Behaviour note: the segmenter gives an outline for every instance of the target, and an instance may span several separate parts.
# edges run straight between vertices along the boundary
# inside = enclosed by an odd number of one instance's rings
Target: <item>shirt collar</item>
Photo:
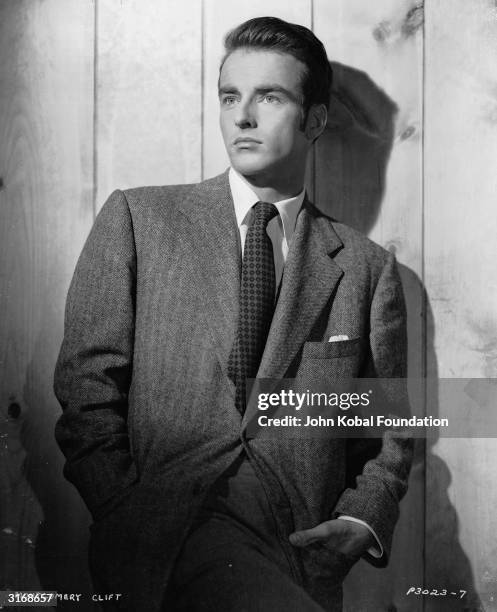
[[[247,215],[253,206],[259,201],[258,197],[243,178],[231,167],[229,170],[229,182],[234,204],[236,218],[239,229],[246,220]],[[297,196],[273,203],[277,208],[282,221],[284,235],[288,245],[289,244],[295,230],[296,220],[305,196],[305,187]]]

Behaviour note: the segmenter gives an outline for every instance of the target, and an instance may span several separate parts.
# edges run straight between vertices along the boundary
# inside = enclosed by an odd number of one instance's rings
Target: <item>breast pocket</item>
[[[304,343],[301,362],[296,377],[308,385],[318,385],[331,382],[330,380],[358,377],[364,357],[367,344],[361,337],[354,339],[334,342],[308,342]]]
[[[363,341],[360,337],[354,339],[331,342],[305,342],[303,349],[303,358],[320,359],[325,359],[339,357],[345,357],[353,355],[360,352]]]

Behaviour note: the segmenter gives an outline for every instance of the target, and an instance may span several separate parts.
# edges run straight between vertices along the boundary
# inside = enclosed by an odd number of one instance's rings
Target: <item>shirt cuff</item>
[[[377,543],[377,547],[375,546],[370,547],[367,552],[374,558],[381,558],[383,555],[383,547],[378,537],[373,529],[365,522],[357,518],[346,515],[341,515],[336,518],[350,521],[355,522],[364,526],[369,530],[374,537]]]

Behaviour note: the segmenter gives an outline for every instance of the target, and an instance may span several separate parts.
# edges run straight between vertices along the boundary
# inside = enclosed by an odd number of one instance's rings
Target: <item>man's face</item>
[[[266,50],[238,49],[228,56],[222,68],[219,81],[220,124],[224,142],[232,165],[241,175],[281,181],[297,172],[302,173],[305,167],[307,153],[310,143],[301,127],[303,114],[301,80],[305,66],[291,55]]]

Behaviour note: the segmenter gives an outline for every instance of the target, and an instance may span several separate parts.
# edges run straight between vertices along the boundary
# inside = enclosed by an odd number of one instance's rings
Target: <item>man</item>
[[[326,126],[331,72],[323,46],[308,29],[270,17],[250,20],[229,33],[219,76],[220,124],[232,167],[224,174],[198,184],[114,191],[100,212],[80,258],[68,295],[65,335],[56,370],[55,391],[64,411],[55,428],[57,440],[66,456],[65,476],[76,485],[92,514],[90,563],[96,586],[103,591],[121,593],[120,610],[296,610],[300,611],[341,610],[341,582],[361,555],[380,567],[387,563],[399,501],[405,492],[412,451],[410,441],[387,434],[380,445],[342,439],[248,438],[245,387],[246,378],[297,378],[302,382],[364,376],[405,377],[406,335],[403,295],[393,256],[361,235],[318,211],[306,197],[303,185],[307,154]]]

